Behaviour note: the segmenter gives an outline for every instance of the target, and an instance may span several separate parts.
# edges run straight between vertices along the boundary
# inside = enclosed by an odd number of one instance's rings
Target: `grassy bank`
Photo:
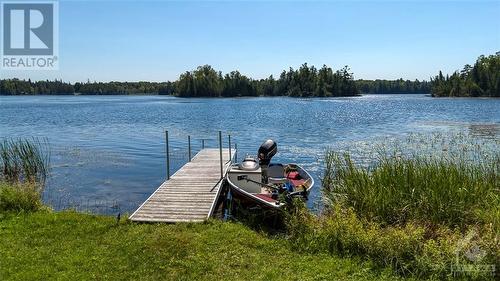
[[[136,224],[123,221],[117,224],[115,217],[95,216],[72,212],[52,212],[41,211],[32,213],[0,213],[0,280],[87,280],[91,279],[106,280],[268,280],[397,280],[390,271],[380,272],[372,267],[369,263],[354,259],[333,257],[325,254],[302,254],[290,250],[285,239],[272,239],[263,234],[253,231],[241,224],[213,221],[203,224]]]

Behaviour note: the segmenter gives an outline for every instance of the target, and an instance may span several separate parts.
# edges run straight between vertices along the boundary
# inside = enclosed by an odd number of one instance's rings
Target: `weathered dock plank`
[[[150,222],[166,222],[170,223],[181,222],[200,222],[205,220],[211,216],[221,190],[220,165],[220,153],[219,149],[203,149],[195,155],[191,161],[186,164],[159,187],[130,217],[131,221]],[[223,152],[224,174],[228,167],[230,158],[228,150],[224,148]]]

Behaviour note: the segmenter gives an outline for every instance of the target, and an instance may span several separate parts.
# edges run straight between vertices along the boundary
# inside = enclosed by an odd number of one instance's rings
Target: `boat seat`
[[[288,180],[284,177],[280,178],[269,177],[268,179],[268,183],[271,184],[282,184],[286,182]]]
[[[273,183],[278,184],[285,183],[287,180],[285,174],[284,168],[282,164],[270,164],[267,171],[268,181],[268,182],[272,184]]]
[[[269,178],[285,178],[285,173],[284,168],[282,164],[270,164],[267,170],[267,174]]]

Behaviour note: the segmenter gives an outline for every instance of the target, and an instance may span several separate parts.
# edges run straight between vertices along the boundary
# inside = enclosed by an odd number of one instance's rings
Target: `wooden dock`
[[[146,222],[166,222],[170,223],[181,222],[200,222],[206,220],[212,215],[220,193],[221,188],[220,149],[203,149],[194,156],[192,160],[183,166],[158,188],[130,217],[131,221]],[[230,163],[230,159],[228,150],[224,149],[222,155],[224,176]]]

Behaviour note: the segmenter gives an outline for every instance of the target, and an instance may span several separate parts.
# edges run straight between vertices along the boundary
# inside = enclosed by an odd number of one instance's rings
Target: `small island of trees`
[[[275,79],[272,75],[266,79],[254,80],[249,78],[237,71],[233,71],[223,76],[221,72],[218,72],[208,65],[200,66],[196,70],[182,74],[176,84],[176,95],[183,97],[226,97],[249,96],[280,96],[303,97],[355,96],[360,94],[357,88],[352,74],[347,66],[339,70],[335,71],[325,65],[319,70],[304,63],[299,69],[295,70],[291,68],[287,71],[282,71],[279,78]]]

